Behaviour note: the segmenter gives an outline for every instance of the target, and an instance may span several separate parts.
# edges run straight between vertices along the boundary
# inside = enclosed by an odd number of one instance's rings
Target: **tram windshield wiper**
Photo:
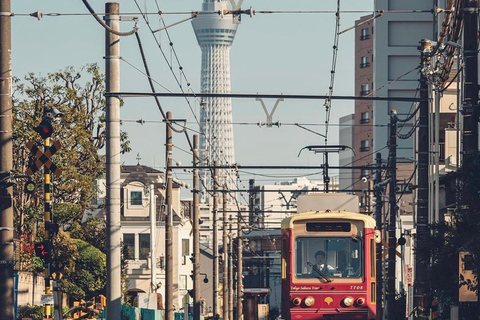
[[[307,262],[308,267],[309,266],[316,272],[320,275],[322,281],[323,279],[326,282],[332,282],[332,280],[326,276],[323,272],[321,272],[319,268],[315,265],[310,262]]]

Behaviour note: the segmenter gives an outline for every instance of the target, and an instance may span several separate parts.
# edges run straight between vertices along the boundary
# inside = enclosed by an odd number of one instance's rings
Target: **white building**
[[[161,209],[164,204],[165,192],[164,173],[160,171],[141,165],[132,166],[126,165],[121,168],[121,229],[123,244],[123,260],[126,264],[128,291],[132,299],[139,293],[154,294],[155,290],[165,298],[165,217]],[[191,233],[192,227],[188,217],[184,213],[180,200],[180,185],[174,182],[172,202],[173,214],[173,283],[173,304],[178,312],[189,300],[188,290],[193,287],[193,282],[190,276],[193,268],[190,258],[193,251],[193,246]],[[104,217],[105,213],[101,206],[105,203],[105,180],[98,180],[99,195],[96,201],[98,208],[89,212],[86,216]],[[156,205],[153,211],[151,210],[150,201],[151,195],[149,191],[150,185],[153,185]],[[155,229],[152,234],[151,221],[151,212],[155,214]],[[150,252],[154,243],[155,252]],[[156,302],[156,293],[152,300]],[[156,304],[149,307],[156,308]]]

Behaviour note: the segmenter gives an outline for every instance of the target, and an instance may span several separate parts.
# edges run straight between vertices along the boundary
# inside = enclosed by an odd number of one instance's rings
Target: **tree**
[[[89,64],[77,72],[71,67],[49,74],[45,77],[38,77],[31,73],[25,77],[25,84],[18,79],[14,79],[13,110],[14,121],[13,126],[14,170],[19,173],[25,173],[34,158],[26,147],[27,141],[32,141],[41,148],[43,142],[41,138],[33,129],[40,123],[45,106],[54,107],[64,114],[62,121],[53,123],[54,131],[52,140],[62,142],[62,147],[52,159],[57,166],[63,170],[60,177],[52,179],[53,189],[53,212],[57,214],[57,203],[59,209],[63,206],[70,206],[70,210],[58,211],[61,224],[80,218],[89,205],[97,190],[94,181],[102,176],[104,172],[104,168],[102,159],[98,152],[104,147],[106,135],[105,130],[105,123],[104,76],[96,64]],[[43,177],[40,170],[33,177],[38,189],[32,196],[25,194],[21,185],[17,185],[14,192],[15,196],[14,208],[17,218],[17,231],[21,231],[28,220],[24,213],[31,208],[42,208],[43,190]],[[122,132],[122,153],[130,151],[127,133]]]

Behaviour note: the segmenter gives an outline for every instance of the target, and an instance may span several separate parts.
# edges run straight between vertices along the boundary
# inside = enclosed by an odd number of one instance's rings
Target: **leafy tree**
[[[72,238],[83,240],[87,242],[104,253],[106,253],[106,225],[105,221],[97,218],[92,218],[82,224],[77,222],[73,224],[69,229]]]
[[[59,177],[51,176],[52,209],[54,220],[65,230],[77,228],[85,211],[98,190],[94,182],[104,174],[103,158],[98,153],[105,145],[105,121],[104,76],[96,64],[90,64],[77,71],[71,67],[39,77],[30,72],[23,81],[14,78],[13,89],[13,144],[14,152],[13,167],[16,174],[24,174],[35,159],[26,145],[30,140],[42,150],[44,142],[34,128],[40,123],[46,107],[56,108],[65,115],[60,122],[53,121],[54,132],[50,140],[51,144],[59,140],[63,146],[55,154],[51,160],[63,171]],[[14,204],[16,234],[24,234],[24,241],[31,241],[23,244],[22,259],[25,270],[39,270],[39,263],[32,255],[29,248],[42,237],[43,227],[39,224],[43,219],[43,169],[31,176],[38,189],[31,195],[24,192],[22,183],[14,186]],[[100,237],[101,230],[91,236],[80,237],[80,233],[73,233],[74,237],[78,236],[83,240],[90,241],[101,250],[105,252],[104,237]],[[127,133],[121,132],[122,153],[130,151]],[[74,243],[71,247],[61,249],[71,253],[65,255],[68,259],[75,258],[77,248]],[[75,271],[75,263],[72,267],[65,259],[68,280],[68,267]],[[65,240],[64,235],[59,234],[59,239]],[[71,291],[79,291],[72,286]]]
[[[456,186],[456,190],[449,190],[456,193],[456,198],[459,205],[456,211],[451,215],[450,219],[432,226],[431,238],[429,241],[431,258],[429,286],[433,290],[432,294],[444,305],[449,305],[457,301],[459,285],[466,285],[473,291],[478,291],[478,284],[480,268],[480,235],[478,231],[480,227],[480,175],[480,154],[465,155],[462,167],[456,172],[448,174],[447,180],[455,181],[452,185]],[[459,278],[457,261],[460,252],[467,252],[471,254],[473,271],[475,281]]]
[[[80,288],[85,294],[84,298],[89,299],[100,294],[106,295],[106,255],[99,250],[83,240],[76,239],[75,242],[78,252],[78,258],[75,263],[75,272],[71,278],[71,282]]]
[[[24,174],[34,158],[26,146],[27,141],[32,141],[41,148],[43,141],[34,129],[40,122],[46,106],[57,108],[64,116],[61,122],[53,122],[54,132],[51,140],[62,142],[62,148],[56,152],[52,159],[62,172],[59,178],[52,178],[53,208],[54,215],[58,214],[60,223],[64,224],[70,221],[79,220],[95,195],[97,190],[94,181],[102,176],[104,171],[103,162],[98,151],[104,147],[106,138],[105,123],[104,76],[96,64],[90,64],[77,71],[70,67],[64,70],[50,73],[45,77],[37,77],[32,73],[27,75],[24,82],[14,78],[13,122],[14,171]],[[16,185],[14,208],[17,218],[17,231],[21,231],[25,226],[29,219],[25,213],[32,208],[43,208],[43,177],[40,170],[32,177],[38,188],[32,196],[25,194],[21,185]],[[129,152],[130,148],[127,134],[122,131],[122,152]]]

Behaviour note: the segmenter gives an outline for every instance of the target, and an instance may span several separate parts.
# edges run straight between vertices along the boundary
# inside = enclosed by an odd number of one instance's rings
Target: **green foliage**
[[[478,290],[478,277],[480,270],[480,235],[478,231],[480,227],[480,174],[480,154],[475,154],[465,155],[462,167],[455,173],[450,173],[446,180],[451,181],[451,185],[456,186],[449,192],[455,192],[459,206],[448,220],[432,226],[432,232],[429,240],[431,263],[428,273],[430,277],[428,287],[433,289],[432,294],[439,299],[441,304],[448,305],[457,301],[459,285],[466,285],[473,291]],[[473,271],[476,281],[472,282],[460,277],[458,272],[459,268],[458,261],[460,252],[468,252],[472,255],[473,263]]]
[[[94,296],[101,294],[106,295],[106,255],[96,248],[84,241],[76,239],[75,242],[76,243],[80,259],[76,260],[74,282],[86,292],[86,298],[89,299]]]
[[[76,222],[72,224],[69,228],[70,233],[72,238],[83,240],[87,242],[104,253],[106,253],[106,225],[105,221],[97,218],[92,218],[82,224]]]
[[[27,305],[23,306],[19,306],[18,309],[18,315],[17,319],[21,320],[23,318],[31,318],[34,320],[42,320],[43,318],[44,310],[43,306],[32,306]]]
[[[39,77],[32,73],[25,76],[23,80],[17,78],[13,79],[13,167],[15,172],[23,175],[35,159],[26,145],[30,140],[42,150],[45,143],[34,129],[40,123],[46,107],[56,108],[65,115],[61,121],[53,121],[54,132],[50,140],[50,146],[57,140],[63,145],[53,156],[52,160],[62,171],[60,177],[51,177],[52,218],[64,229],[78,227],[84,213],[97,193],[97,187],[94,181],[104,175],[104,164],[98,152],[104,148],[106,140],[104,85],[104,76],[96,64],[90,64],[77,71],[71,67]],[[38,260],[27,250],[42,237],[45,229],[39,224],[43,219],[44,196],[43,192],[44,178],[42,168],[31,177],[37,188],[31,196],[23,191],[23,182],[14,185],[14,200],[15,228],[18,234],[28,234],[21,251],[21,267],[25,270],[35,271],[39,269]],[[67,247],[60,244],[58,251],[61,257],[65,257],[65,266],[67,270],[74,270],[76,248],[74,244]],[[89,236],[84,236],[79,239],[91,242],[105,253],[105,246],[101,228]],[[121,132],[122,153],[130,151],[127,133]],[[59,239],[66,240],[65,236],[61,235]],[[65,243],[71,245],[71,239]],[[77,231],[73,236],[80,236]]]

